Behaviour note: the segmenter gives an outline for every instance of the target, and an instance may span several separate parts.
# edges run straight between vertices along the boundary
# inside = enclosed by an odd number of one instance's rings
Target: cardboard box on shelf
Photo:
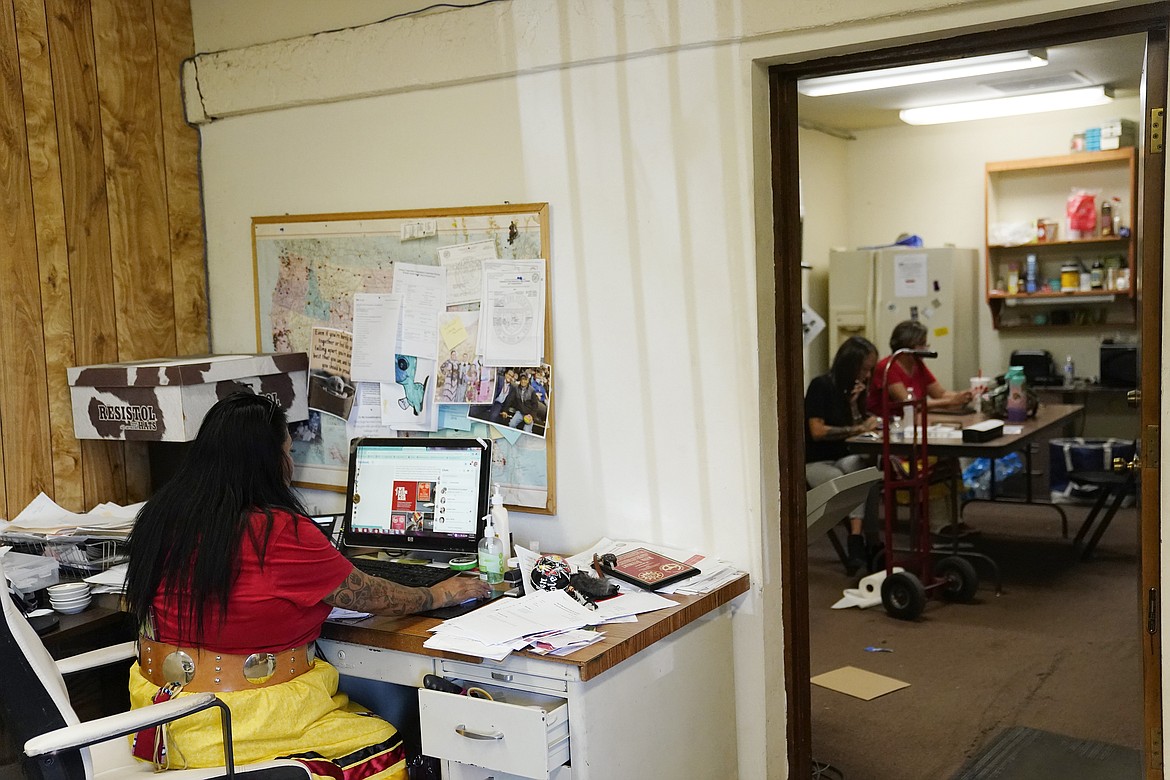
[[[305,352],[275,354],[218,355],[160,359],[69,368],[67,373],[71,392],[75,435],[80,439],[95,439],[180,442],[193,440],[205,414],[216,401],[238,390],[249,390],[279,403],[292,422],[308,418],[308,358]]]

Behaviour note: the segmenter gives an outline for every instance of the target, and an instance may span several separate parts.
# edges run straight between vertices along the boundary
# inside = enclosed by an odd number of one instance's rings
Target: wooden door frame
[[[1143,76],[1142,111],[1148,120],[1151,94],[1157,95],[1156,105],[1165,102],[1167,59],[1166,30],[1170,17],[1170,4],[1158,3],[1005,28],[909,45],[772,66],[769,70],[774,238],[774,281],[777,294],[775,334],[779,452],[792,455],[779,460],[783,629],[787,717],[788,777],[800,778],[812,775],[810,666],[807,573],[808,564],[803,461],[803,384],[801,311],[798,111],[796,83],[799,79],[927,62],[953,57],[956,50],[972,55],[1136,34],[1147,34],[1147,68]],[[1164,155],[1150,153],[1148,122],[1143,121],[1144,140],[1139,168],[1142,222],[1138,225],[1141,359],[1141,385],[1146,389],[1139,407],[1143,439],[1154,438],[1143,449],[1142,475],[1140,607],[1145,628],[1149,598],[1158,606],[1161,591],[1158,446],[1161,347],[1164,180]],[[1162,698],[1160,625],[1156,617],[1143,642],[1144,734],[1143,763],[1146,780],[1162,780]]]

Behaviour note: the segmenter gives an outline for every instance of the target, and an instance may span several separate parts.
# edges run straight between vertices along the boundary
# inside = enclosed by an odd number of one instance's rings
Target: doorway
[[[1088,29],[1096,39],[1143,33],[1148,38],[1141,115],[1147,118],[1151,109],[1161,106],[1166,92],[1165,16],[1148,7],[1014,28],[915,45],[775,67],[771,70],[776,257],[776,290],[788,292],[777,299],[777,366],[779,389],[780,451],[802,452],[804,374],[799,359],[802,329],[800,306],[801,232],[799,228],[799,105],[795,83],[803,78],[933,61],[950,57],[957,51],[972,55],[1039,46],[1054,46],[1083,40]],[[1145,777],[1161,777],[1161,706],[1160,643],[1157,620],[1146,630],[1147,605],[1158,606],[1160,589],[1158,497],[1159,474],[1155,457],[1141,461],[1140,580],[1139,598],[1134,598],[1135,624],[1140,620],[1142,634],[1131,639],[1140,649],[1144,678],[1142,755]],[[1141,196],[1134,208],[1141,208],[1138,260],[1141,289],[1138,333],[1141,343],[1141,378],[1146,388],[1158,388],[1161,349],[1160,322],[1162,314],[1161,277],[1164,171],[1162,155],[1143,142],[1139,158]],[[780,474],[784,539],[785,636],[802,637],[809,635],[808,544],[803,523],[794,520],[805,516],[803,471],[788,465]],[[790,777],[806,777],[812,771],[812,731],[809,647],[803,640],[786,646],[786,686],[789,710]],[[1143,452],[1157,454],[1159,408],[1156,392],[1147,392],[1140,402],[1140,427]]]

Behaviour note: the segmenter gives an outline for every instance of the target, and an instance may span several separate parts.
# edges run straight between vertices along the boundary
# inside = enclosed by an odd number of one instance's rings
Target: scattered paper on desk
[[[846,666],[811,678],[810,683],[868,701],[909,686],[909,683],[885,676],[873,673],[850,666]]]
[[[1023,425],[1004,425],[1003,431],[1004,435],[1017,435],[1023,433]]]
[[[592,612],[592,624],[603,622],[613,619],[621,618],[678,606],[678,602],[649,591],[640,590],[635,592],[626,593],[597,602],[598,608]]]
[[[543,655],[566,655],[603,639],[605,635],[599,632],[582,629],[578,629],[541,637],[532,641],[531,646],[532,652]]]
[[[637,541],[615,541],[604,537],[592,547],[567,559],[570,563],[590,571],[594,555],[612,554],[616,556],[633,549],[645,548],[686,563],[699,569],[701,573],[654,591],[660,594],[696,595],[711,592],[743,574],[731,564],[696,552]],[[641,588],[609,577],[610,582],[616,582],[623,593],[643,592]]]
[[[327,618],[329,620],[356,620],[371,617],[372,613],[356,611],[337,607],[333,607]]]
[[[84,578],[84,581],[94,586],[91,590],[95,592],[123,592],[125,588],[125,580],[128,570],[128,563],[123,563],[111,567],[105,570]]]
[[[539,591],[518,599],[501,599],[464,615],[450,619],[429,630],[436,633],[456,634],[491,645],[505,643],[533,634],[579,628],[589,624],[595,612],[585,608],[563,591]]]
[[[424,643],[424,648],[447,651],[485,658],[497,661],[502,660],[514,650],[520,650],[527,646],[528,639],[518,640],[512,643],[491,645],[476,640],[472,638],[442,633],[438,633],[427,639]]]

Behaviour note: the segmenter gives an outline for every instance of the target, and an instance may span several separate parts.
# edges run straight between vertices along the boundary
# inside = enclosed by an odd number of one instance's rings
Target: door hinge
[[[1145,426],[1141,452],[1142,466],[1148,468],[1160,468],[1160,426],[1155,424]]]
[[[1150,136],[1149,143],[1151,152],[1157,154],[1163,153],[1163,134],[1164,108],[1158,108],[1152,108],[1150,114]]]
[[[1158,604],[1158,590],[1155,588],[1149,588],[1148,593],[1147,618],[1146,626],[1147,632],[1151,635],[1157,634],[1158,630],[1159,607]]]

